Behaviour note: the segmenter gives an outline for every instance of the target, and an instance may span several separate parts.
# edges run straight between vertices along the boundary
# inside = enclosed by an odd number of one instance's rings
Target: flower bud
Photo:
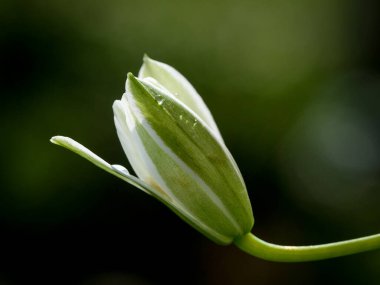
[[[380,248],[380,234],[338,242],[311,246],[283,246],[265,242],[251,233],[254,221],[251,207],[244,182],[236,164],[226,147],[211,114],[201,98],[188,81],[175,69],[165,64],[152,60],[145,56],[138,78],[129,73],[126,83],[126,91],[120,100],[116,100],[113,105],[114,117],[117,133],[123,148],[137,176],[131,175],[126,168],[120,165],[111,165],[80,144],[68,137],[56,136],[51,138],[51,142],[67,148],[88,160],[97,166],[151,195],[163,203],[189,224],[217,243],[222,244],[233,243],[248,254],[271,261],[294,262],[318,260],[346,255]]]
[[[253,214],[244,182],[236,164],[221,138],[215,123],[204,102],[186,79],[170,66],[145,58],[145,62],[140,72],[140,79],[128,74],[125,92],[121,100],[116,100],[113,105],[115,125],[119,139],[130,163],[138,177],[134,177],[123,167],[107,164],[99,165],[101,158],[94,160],[94,154],[82,146],[79,147],[61,137],[53,137],[53,142],[64,146],[78,153],[99,166],[152,195],[164,203],[185,221],[211,239],[220,244],[229,244],[236,238],[249,232],[253,225]]]

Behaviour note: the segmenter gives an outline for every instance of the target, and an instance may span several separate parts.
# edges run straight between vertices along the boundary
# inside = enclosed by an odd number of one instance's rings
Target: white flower
[[[65,147],[79,154],[103,169],[130,183],[161,201],[187,222],[211,239],[220,244],[230,244],[236,238],[248,233],[253,225],[253,217],[250,203],[243,180],[235,162],[226,147],[211,114],[201,98],[192,86],[180,73],[170,66],[151,59],[146,56],[138,78],[129,73],[126,83],[126,91],[120,100],[116,100],[113,105],[115,125],[120,142],[137,176],[133,176],[122,166],[109,164],[81,145],[69,138],[57,136],[52,138],[52,142]]]

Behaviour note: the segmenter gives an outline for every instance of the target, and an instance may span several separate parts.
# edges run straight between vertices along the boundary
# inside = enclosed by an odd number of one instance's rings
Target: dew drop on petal
[[[128,175],[130,174],[128,170],[123,166],[121,165],[114,164],[110,166],[112,167],[112,168],[118,172],[120,172],[124,174]]]
[[[160,105],[161,106],[164,102],[165,100],[163,98],[159,98],[157,101],[158,105]]]

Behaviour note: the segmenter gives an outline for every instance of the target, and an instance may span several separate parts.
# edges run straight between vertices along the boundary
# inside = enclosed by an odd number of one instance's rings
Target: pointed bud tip
[[[125,82],[125,87],[126,93],[130,93],[132,89],[137,88],[135,87],[141,85],[139,78],[135,76],[130,72],[128,72],[127,77],[126,84]]]
[[[129,80],[135,79],[135,76],[130,72],[128,72],[127,77],[127,79],[131,79]]]
[[[141,81],[130,72],[127,75],[127,83],[126,81],[127,86],[130,85],[128,86],[139,84],[140,82]],[[128,88],[127,89],[128,91]]]
[[[143,58],[143,62],[147,62],[147,61],[151,60],[151,59],[146,52],[145,54],[144,52]]]

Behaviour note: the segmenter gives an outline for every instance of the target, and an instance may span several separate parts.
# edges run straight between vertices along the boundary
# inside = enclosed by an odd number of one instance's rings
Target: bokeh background
[[[137,74],[144,53],[174,66],[190,80],[209,106],[245,178],[256,219],[254,231],[258,236],[275,243],[300,245],[336,241],[380,232],[380,82],[379,7],[375,2],[354,0],[227,1],[223,0],[191,1],[120,1],[78,1],[0,0],[1,113],[0,210],[0,285],[41,284],[109,285],[144,284],[380,284],[380,251],[331,260],[299,264],[281,264],[262,261],[244,254],[232,246],[218,247],[191,228],[158,202],[73,154],[49,143],[49,137],[59,134],[73,137],[112,163],[128,165],[116,136],[111,105],[123,92],[127,71]]]

